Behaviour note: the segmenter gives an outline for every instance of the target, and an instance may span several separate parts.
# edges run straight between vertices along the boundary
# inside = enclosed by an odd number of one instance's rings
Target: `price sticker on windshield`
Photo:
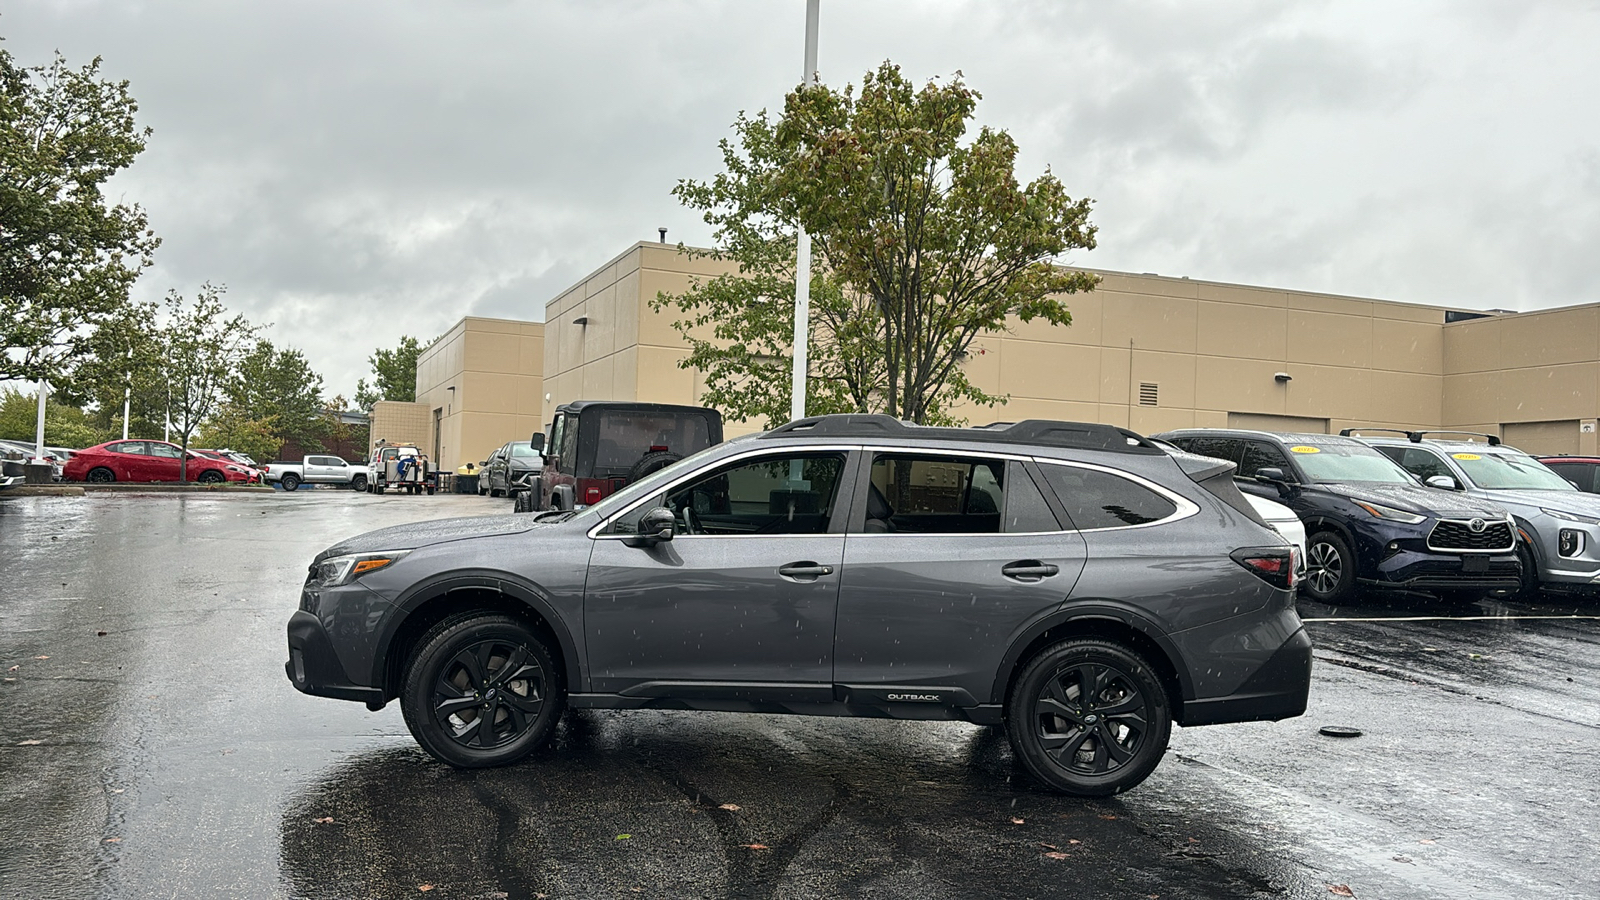
[[[1482,458],[1480,455],[1471,453],[1456,453],[1451,455],[1455,459],[1463,461],[1476,461]]]
[[[1320,448],[1304,445],[1294,446],[1289,448],[1291,452],[1302,454],[1315,454],[1321,452]]]

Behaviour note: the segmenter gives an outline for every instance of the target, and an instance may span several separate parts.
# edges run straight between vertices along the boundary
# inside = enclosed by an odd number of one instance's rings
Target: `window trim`
[[[1194,516],[1200,512],[1200,507],[1186,497],[1134,473],[1096,464],[1037,457],[1033,457],[1032,461],[1039,466],[1052,465],[1096,471],[1123,478],[1154,492],[1175,504],[1176,510],[1167,517],[1146,523],[1090,528],[1073,528],[1080,533],[1119,531],[1145,528],[1172,523]],[[1046,486],[1050,489],[1046,499],[1055,494],[1054,485],[1049,485],[1046,477]],[[1059,503],[1060,497],[1053,497]]]

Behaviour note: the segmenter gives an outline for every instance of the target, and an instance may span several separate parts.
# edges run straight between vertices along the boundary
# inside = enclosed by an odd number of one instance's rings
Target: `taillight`
[[[1297,549],[1293,547],[1275,547],[1271,548],[1247,548],[1234,551],[1230,556],[1233,560],[1273,586],[1285,590],[1293,589],[1297,585],[1296,564]]]

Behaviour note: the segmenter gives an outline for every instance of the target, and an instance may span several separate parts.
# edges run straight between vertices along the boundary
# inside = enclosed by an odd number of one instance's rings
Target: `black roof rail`
[[[1484,433],[1467,431],[1451,430],[1426,430],[1419,432],[1419,435],[1438,434],[1446,434],[1469,435],[1484,438],[1489,446],[1499,446],[1502,442],[1501,438],[1495,435]]]
[[[1349,437],[1358,432],[1382,432],[1400,434],[1404,435],[1411,443],[1419,443],[1425,432],[1400,429],[1369,427],[1358,427],[1340,429],[1339,435]]]
[[[887,438],[1007,443],[1153,455],[1166,453],[1137,433],[1127,429],[1104,424],[1032,419],[1011,423],[997,423],[975,428],[925,426],[907,422],[883,414],[835,414],[795,420],[763,434],[762,439],[792,436],[854,438]]]

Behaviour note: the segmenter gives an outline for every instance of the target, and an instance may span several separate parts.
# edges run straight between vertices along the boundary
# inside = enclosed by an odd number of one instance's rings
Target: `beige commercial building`
[[[1034,417],[1106,422],[1148,433],[1182,427],[1244,427],[1321,432],[1352,426],[1455,428],[1494,433],[1534,453],[1595,453],[1600,401],[1600,304],[1518,314],[1492,314],[1417,304],[1117,272],[1097,272],[1103,279],[1097,291],[1065,297],[1074,317],[1070,328],[1012,321],[1009,331],[979,338],[964,365],[981,389],[1011,398],[1005,406],[960,410],[973,423]],[[722,264],[681,254],[671,245],[642,241],[546,303],[544,325],[468,319],[445,336],[463,337],[460,356],[430,375],[419,366],[419,387],[444,384],[446,371],[515,374],[543,387],[506,397],[491,379],[453,399],[463,422],[481,421],[481,439],[440,426],[446,444],[473,449],[521,437],[562,403],[580,398],[696,403],[704,385],[697,372],[678,367],[689,349],[673,325],[673,310],[654,311],[649,301],[726,271]],[[511,373],[509,346],[469,340],[476,321],[489,321],[528,340],[542,328],[543,354],[537,365],[525,351],[515,356],[527,368]],[[434,393],[425,401],[431,410],[452,409]],[[758,423],[731,424],[729,435],[754,429]],[[492,408],[514,419],[474,418]]]
[[[415,403],[380,402],[372,408],[370,434],[373,447],[380,441],[415,444],[449,472],[466,462],[479,463],[508,441],[525,440],[541,427],[545,340],[543,323],[466,316],[427,347],[418,359]]]

